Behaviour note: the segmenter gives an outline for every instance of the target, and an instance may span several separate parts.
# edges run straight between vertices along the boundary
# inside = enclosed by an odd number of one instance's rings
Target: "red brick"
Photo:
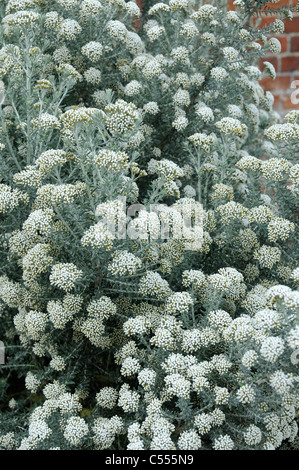
[[[291,37],[291,51],[294,52],[299,52],[299,36],[293,36],[295,37]]]
[[[288,50],[288,36],[279,36],[281,37],[276,36],[276,37],[279,41],[281,45],[281,53],[289,51]],[[271,37],[273,37],[272,34]],[[271,53],[270,50],[269,53]]]
[[[298,109],[299,105],[298,100],[299,102],[299,80],[295,80],[297,81],[291,84],[295,86],[291,86],[291,90],[290,98],[294,107],[297,109]]]
[[[290,89],[290,93],[282,95],[280,98],[282,105],[285,110],[299,109],[299,104],[295,104],[291,99],[291,91]]]
[[[259,65],[263,70],[263,64],[265,61],[270,62],[275,68],[277,72],[278,68],[278,58],[276,57],[266,57],[262,59],[260,59],[259,64]],[[298,70],[299,72],[299,69]]]
[[[230,0],[228,3],[229,10],[235,10],[236,9],[234,5],[234,0]]]
[[[281,72],[286,72],[288,71],[293,72],[291,71],[299,72],[299,56],[289,56],[285,57],[282,57],[281,60]]]
[[[295,16],[292,20],[286,20],[284,21],[285,27],[285,32],[288,33],[298,33],[299,31],[299,16]]]
[[[279,39],[279,40],[281,44],[281,52],[287,52],[288,50],[288,37],[286,36],[281,36],[276,38]]]
[[[274,4],[270,2],[265,5],[266,6],[262,8],[265,9],[270,7],[272,9],[277,9],[283,7],[281,6],[288,7],[289,5],[289,0],[281,0],[276,4]],[[296,6],[297,2],[297,0],[292,0],[293,7],[294,6]]]
[[[295,15],[292,20],[286,19],[282,21],[284,21],[285,29],[285,33],[294,33],[299,32],[299,16]],[[277,14],[278,15],[265,16],[259,17],[259,19],[255,18],[253,21],[253,24],[256,24],[257,20],[259,23],[259,28],[263,28],[263,27],[271,25],[271,23],[275,21],[276,18],[280,18],[281,17]]]
[[[263,27],[268,26],[272,23],[273,23],[276,18],[275,16],[269,16],[265,17],[259,17],[259,19],[255,19],[253,20],[253,24],[259,23],[258,24],[258,28],[265,28]]]
[[[291,76],[276,76],[278,77],[274,80],[270,78],[265,78],[259,82],[261,85],[265,90],[274,92],[280,90],[285,90],[289,88],[291,83]]]
[[[279,95],[274,95],[274,109],[277,109],[278,108],[281,101],[281,96]]]

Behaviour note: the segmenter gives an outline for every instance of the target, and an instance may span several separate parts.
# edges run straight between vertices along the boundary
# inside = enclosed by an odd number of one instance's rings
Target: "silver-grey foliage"
[[[228,10],[228,1],[166,0],[162,2],[145,1],[142,13],[133,0],[7,0],[0,2],[1,27],[0,74],[0,337],[5,347],[5,364],[0,365],[0,447],[7,449],[33,449],[218,450],[275,449],[297,443],[299,325],[298,218],[299,170],[298,157],[299,111],[291,111],[283,122],[273,108],[273,96],[258,84],[264,76],[275,78],[275,69],[268,60],[259,66],[267,52],[280,53],[280,42],[270,34],[283,31],[283,22],[277,20],[262,30],[255,21],[267,3],[266,14],[273,13],[266,1],[235,0],[235,11]],[[292,17],[295,7],[278,9],[283,19]]]

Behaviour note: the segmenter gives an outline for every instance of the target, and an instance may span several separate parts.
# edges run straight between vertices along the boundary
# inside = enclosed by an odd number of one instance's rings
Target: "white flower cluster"
[[[58,31],[61,38],[63,38],[67,40],[75,40],[82,30],[82,28],[79,23],[75,20],[69,18],[64,20],[59,23]]]
[[[65,439],[75,446],[78,446],[81,440],[87,435],[89,431],[88,426],[83,418],[74,416],[68,419],[65,427],[64,434]]]
[[[31,25],[37,22],[40,16],[37,12],[32,11],[28,10],[22,10],[6,16],[2,19],[3,24],[9,26],[17,26],[21,27]],[[6,33],[10,33],[10,29],[8,28]]]
[[[229,75],[227,71],[222,67],[214,67],[211,71],[211,77],[214,79],[219,82],[223,82]]]
[[[196,146],[200,147],[201,148],[207,152],[209,152],[211,147],[215,144],[216,140],[216,136],[212,134],[208,135],[200,133],[197,133],[192,135],[187,139],[190,140]]]
[[[40,380],[31,372],[28,372],[26,376],[25,383],[26,388],[32,392],[33,393],[37,392],[37,391],[41,384]]]
[[[92,108],[80,107],[76,109],[70,109],[65,112],[60,116],[60,120],[64,126],[64,130],[70,131],[79,123],[92,123],[92,118],[100,113],[97,108]]]
[[[146,113],[154,115],[158,113],[159,111],[159,107],[157,103],[153,101],[151,102],[147,102],[143,107],[143,112]]]
[[[82,270],[80,270],[72,263],[58,263],[53,265],[49,279],[51,284],[60,288],[66,291],[73,290],[75,283],[83,274]]]
[[[48,321],[47,316],[45,313],[33,310],[31,310],[26,314],[25,319],[25,324],[28,336],[32,339],[38,340],[44,332]]]
[[[182,281],[183,286],[188,287],[192,287],[196,289],[200,289],[206,287],[207,283],[206,281],[206,277],[202,271],[198,270],[188,270],[183,272],[183,283]]]
[[[169,296],[171,292],[168,282],[161,277],[160,274],[152,271],[148,271],[144,277],[142,277],[139,283],[139,292],[146,295],[156,296],[159,299]]]
[[[280,218],[274,218],[269,222],[268,227],[268,236],[270,241],[272,242],[276,242],[279,238],[282,240],[286,240],[295,229],[295,224],[286,219]]]
[[[255,257],[263,267],[270,269],[277,263],[280,261],[281,253],[280,249],[278,247],[274,247],[263,245],[260,249],[256,251],[254,255]]]
[[[14,175],[14,182],[23,186],[29,186],[38,187],[41,185],[42,173],[33,166],[29,165],[31,166],[28,166],[22,171]]]
[[[168,6],[167,4],[160,2],[159,2],[150,8],[148,12],[149,16],[155,15],[157,13],[162,11],[167,12],[170,10],[169,4]],[[171,1],[173,0],[169,0]]]
[[[95,85],[99,84],[101,80],[102,74],[101,76],[101,71],[94,67],[91,67],[84,72],[84,77],[87,82],[92,84]]]
[[[211,196],[211,199],[219,199],[223,198],[225,199],[232,200],[234,197],[233,187],[220,183],[213,186],[213,189],[214,191]]]
[[[189,308],[193,305],[193,301],[192,298],[188,292],[180,292],[173,294],[168,297],[165,307],[166,312],[169,314],[174,314],[178,312],[188,312]]]
[[[125,384],[123,385],[122,385],[119,391],[119,395],[118,404],[126,413],[135,412],[138,410],[140,397],[138,393],[135,391],[131,391],[129,385]]]
[[[28,202],[28,196],[27,194],[15,189],[12,189],[11,187],[4,184],[0,184],[0,213],[4,213],[10,211],[19,205],[21,201],[26,202]]]
[[[98,62],[103,53],[103,47],[101,43],[93,41],[91,41],[83,46],[81,50],[82,50],[82,54],[89,58],[92,62]]]
[[[87,310],[90,316],[93,317],[103,319],[109,318],[110,315],[114,315],[116,313],[117,309],[115,305],[111,300],[110,298],[106,296],[102,296],[100,299],[91,301],[87,306]]]
[[[149,330],[151,326],[151,322],[145,317],[141,315],[136,315],[138,316],[128,319],[123,325],[123,329],[126,335],[128,336],[148,333]]]
[[[152,42],[154,41],[164,34],[165,34],[165,28],[162,26],[158,26],[160,25],[156,22],[152,20],[149,20],[151,21],[147,23],[151,23],[150,28],[148,24],[146,25],[145,26],[146,31],[150,42]]]
[[[54,213],[52,209],[44,209],[46,210],[38,209],[40,210],[33,211],[26,220],[23,224],[23,229],[30,233],[34,235],[38,232],[42,235],[49,235],[53,223]]]
[[[136,107],[133,103],[128,103],[123,100],[118,100],[115,104],[111,104],[105,107],[106,118],[106,123],[107,127],[111,133],[116,134],[120,134],[126,131],[133,130],[136,122],[139,118],[139,114]]]
[[[200,33],[198,29],[193,21],[188,20],[181,26],[180,35],[184,36],[189,39],[191,39]]]
[[[82,76],[76,69],[76,68],[71,65],[67,63],[60,63],[56,68],[57,72],[63,75],[68,77],[68,79],[73,79],[75,82],[82,81]]]
[[[191,18],[197,20],[213,20],[215,15],[217,11],[217,7],[210,5],[204,5],[200,7],[199,8],[196,12],[191,15]]]
[[[279,40],[280,39],[275,38],[271,38],[268,42],[268,44],[267,44],[270,51],[274,54],[279,54],[281,51],[281,44]]]
[[[60,125],[59,121],[56,116],[51,115],[48,113],[42,113],[39,117],[33,120],[32,119],[32,124],[36,127],[37,127],[43,130],[47,130],[52,128],[59,129],[60,129]]]
[[[205,122],[212,122],[214,119],[214,114],[212,109],[204,104],[204,103],[201,102],[197,105],[195,113]]]
[[[100,391],[100,392],[96,394],[96,400],[99,406],[109,409],[113,409],[117,402],[118,397],[118,393],[114,388],[110,387],[103,387]]]
[[[66,364],[64,359],[63,358],[63,357],[57,355],[53,357],[48,366],[57,371],[62,371],[66,368]]]
[[[51,149],[44,152],[36,159],[35,164],[43,175],[44,174],[48,173],[55,165],[62,165],[67,162],[67,155],[65,151],[64,150],[56,149]]]
[[[124,89],[124,93],[128,96],[134,96],[140,93],[142,89],[142,84],[136,80],[132,80],[126,85]]]
[[[245,155],[237,162],[236,166],[242,170],[252,170],[257,171],[255,170],[260,170],[262,163],[259,159],[253,156],[249,155]]]
[[[224,134],[227,135],[235,135],[241,137],[242,137],[247,130],[247,126],[239,121],[238,119],[230,118],[232,117],[228,117],[220,120],[221,121],[216,122],[215,126]]]
[[[158,161],[154,159],[151,159],[148,164],[148,173],[151,174],[157,174],[160,176],[164,176],[165,178],[170,180],[180,178],[184,176],[184,172],[183,171],[178,165],[171,161],[166,159],[163,159]]]
[[[53,263],[53,258],[51,255],[51,249],[49,245],[42,243],[38,243],[28,251],[22,259],[23,275],[23,279],[29,282],[33,278],[35,278],[41,274],[47,271],[49,267]]]
[[[242,220],[248,217],[249,213],[248,209],[241,204],[234,201],[230,201],[226,203],[226,204],[218,206],[217,210],[216,211],[220,214],[221,218],[221,222],[226,225],[227,224],[232,220]]]
[[[120,251],[116,251],[113,255],[113,259],[112,263],[108,265],[108,269],[113,275],[117,275],[117,274],[121,276],[126,275],[130,275],[135,274],[137,270],[141,268],[142,264],[141,260],[139,258],[125,250]]]
[[[57,300],[59,301],[50,300],[47,305],[47,310],[50,320],[56,328],[60,329],[64,328],[67,322],[71,321],[76,314],[80,311],[83,299],[79,296],[75,296],[71,294],[66,294],[63,299],[63,301]]]
[[[92,429],[94,433],[93,440],[95,444],[95,448],[98,450],[109,449],[113,443],[115,439],[118,434],[122,433],[124,425],[122,419],[117,414],[111,418],[104,418],[102,417],[98,418],[94,421]]]
[[[116,152],[108,149],[104,149],[99,152],[99,154],[94,157],[94,161],[96,165],[100,168],[106,168],[107,170],[117,172],[122,171],[126,171],[128,168],[128,155],[124,152]]]
[[[84,0],[81,2],[80,11],[80,15],[83,20],[83,21],[87,21],[89,17],[90,18],[93,17],[98,14],[102,7],[100,1],[96,0]]]
[[[125,25],[121,22],[117,20],[112,20],[107,23],[106,27],[110,36],[122,42],[126,41],[127,33],[127,29]]]
[[[266,361],[273,363],[277,360],[277,358],[283,354],[284,350],[284,343],[282,339],[278,337],[268,337],[262,342],[260,351],[262,356],[264,357]]]
[[[298,383],[297,364],[299,343],[298,310],[299,302],[296,242],[297,224],[299,111],[290,111],[283,122],[275,109],[274,95],[262,88],[262,78],[277,76],[273,64],[260,61],[267,52],[279,53],[281,39],[268,36],[284,33],[283,18],[291,19],[299,7],[277,8],[278,0],[267,2],[268,14],[276,19],[262,30],[248,17],[264,15],[264,3],[235,0],[230,8],[223,2],[195,2],[191,0],[171,0],[149,4],[147,18],[138,2],[122,0],[8,0],[1,3],[2,19],[0,58],[0,141],[1,163],[0,188],[0,334],[5,350],[4,382],[0,445],[3,449],[38,450],[43,449],[186,451],[203,449],[224,450],[250,450],[295,448],[298,443]],[[17,367],[26,389],[13,397],[12,370]],[[20,358],[27,363],[20,370]]]
[[[115,237],[107,228],[102,222],[98,222],[98,223],[90,227],[84,234],[81,240],[82,246],[91,246],[94,248],[100,248],[105,247],[106,250],[110,250],[113,245],[113,241]]]
[[[276,141],[282,141],[287,142],[290,140],[294,139],[298,139],[299,133],[299,125],[295,123],[289,122],[290,123],[282,124],[275,124],[272,126],[265,130],[265,135],[270,139]]]

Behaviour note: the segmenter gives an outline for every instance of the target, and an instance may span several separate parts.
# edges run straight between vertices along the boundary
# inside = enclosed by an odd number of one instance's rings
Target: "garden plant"
[[[275,78],[275,67],[264,57],[280,52],[280,41],[273,36],[284,31],[284,21],[299,11],[292,1],[280,8],[275,0],[236,0],[232,11],[228,1],[174,0],[144,0],[142,5],[123,0],[0,0],[0,370],[0,448],[8,450],[264,450],[298,448],[299,375],[299,270],[298,265],[299,111],[290,111],[283,120],[273,109],[274,97],[259,84],[263,77]],[[272,22],[261,28],[259,17],[275,15]]]

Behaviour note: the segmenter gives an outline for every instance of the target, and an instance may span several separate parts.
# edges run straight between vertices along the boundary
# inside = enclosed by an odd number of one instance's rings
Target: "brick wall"
[[[292,102],[291,96],[295,89],[292,84],[299,90],[299,13],[294,15],[293,20],[284,20],[285,26],[285,30],[283,34],[271,35],[271,37],[276,37],[281,42],[281,53],[279,56],[275,55],[270,55],[264,58],[262,62],[266,60],[270,62],[274,65],[277,72],[277,76],[275,80],[267,77],[260,82],[264,89],[272,92],[275,99],[275,109],[283,116],[291,109],[299,109],[299,103]],[[265,16],[261,19],[259,27],[262,27],[274,21],[276,16]],[[282,0],[275,4],[269,4],[273,8],[278,8],[282,6],[289,6],[290,0]],[[293,0],[293,5],[297,5],[297,0]],[[232,0],[229,5],[233,8],[233,0]],[[299,92],[297,96],[299,102]],[[293,83],[297,80],[297,84]]]
[[[292,88],[292,84],[299,90],[299,13],[293,16],[295,17],[291,20],[285,20],[285,30],[283,34],[275,35],[280,42],[282,47],[281,55],[275,57],[270,55],[267,59],[275,66],[277,72],[277,76],[275,80],[269,79],[267,78],[261,81],[261,85],[267,90],[270,90],[273,94],[275,98],[275,108],[280,114],[284,115],[291,109],[299,109],[299,105],[293,100],[291,100],[291,96],[295,89],[296,88]],[[267,24],[275,19],[272,17],[266,17],[262,19],[261,26]],[[281,0],[276,6],[287,5],[289,2],[285,0]],[[297,84],[293,83],[296,79],[298,82]],[[295,1],[292,3],[296,4],[298,2]],[[299,93],[296,97],[299,98]]]

